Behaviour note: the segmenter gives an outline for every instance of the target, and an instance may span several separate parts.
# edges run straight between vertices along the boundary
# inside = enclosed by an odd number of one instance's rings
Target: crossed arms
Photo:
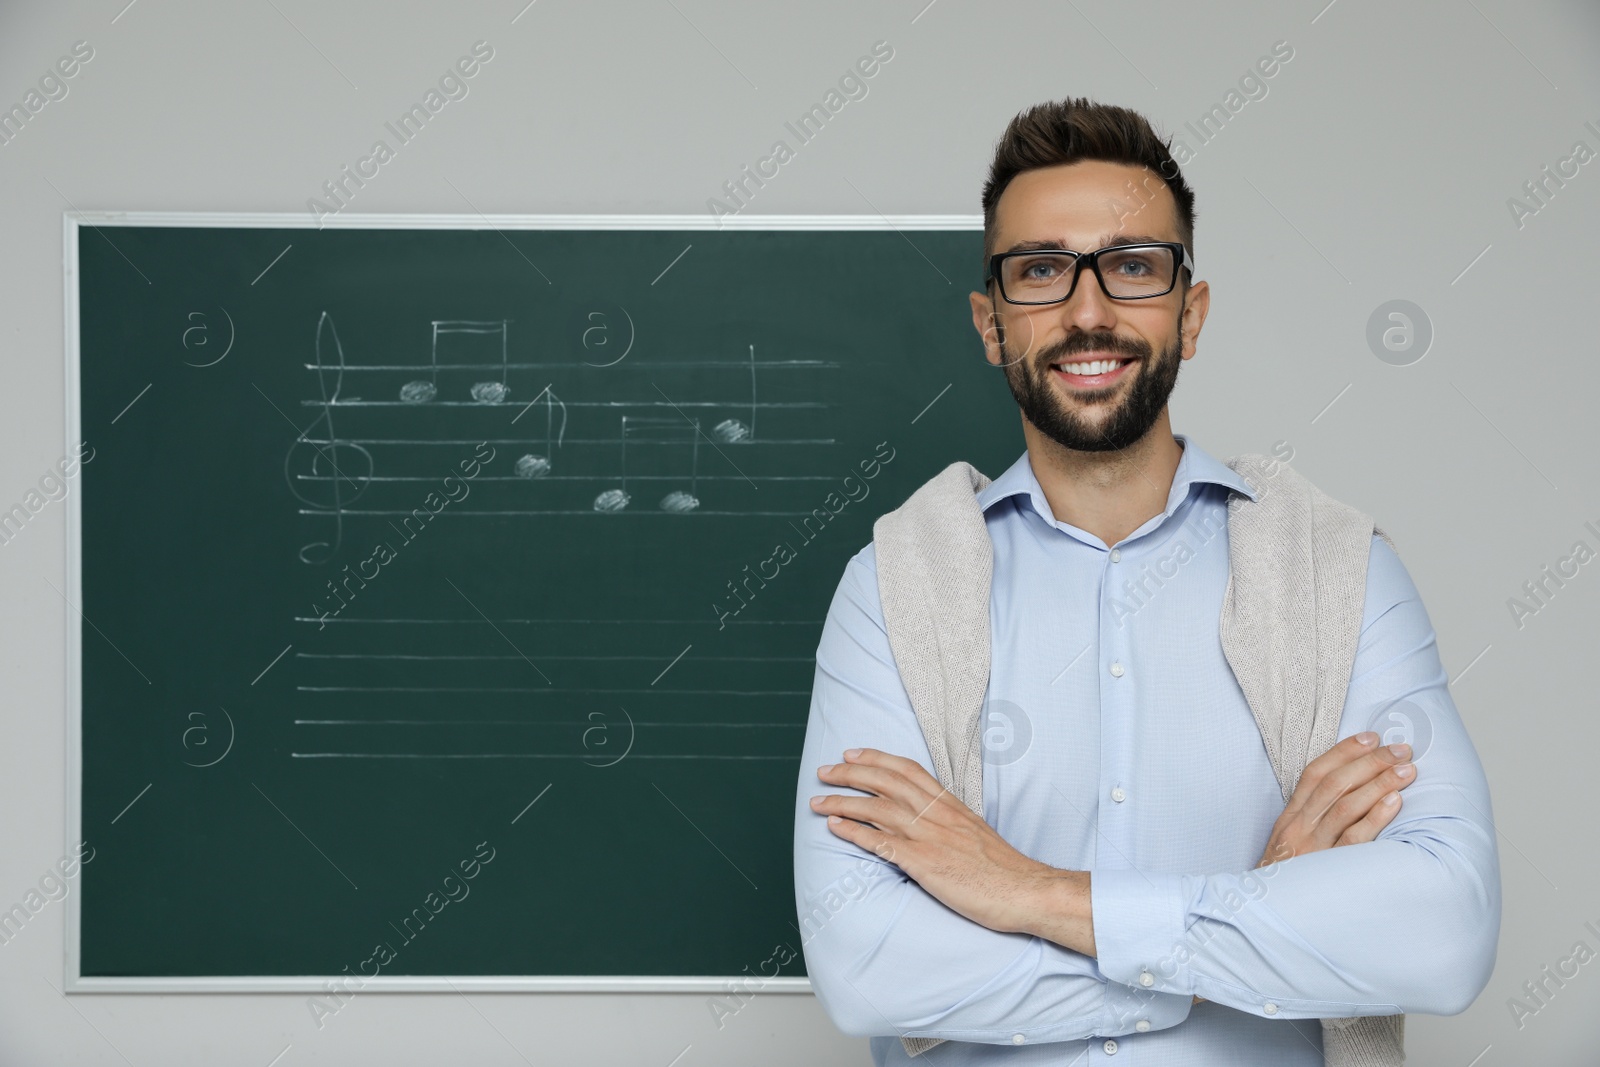
[[[1369,605],[1337,746],[1311,764],[1263,850],[1264,866],[1244,872],[1170,874],[1128,869],[1058,870],[1023,855],[938,785],[884,634],[869,551],[851,561],[834,599],[821,643],[797,798],[795,853],[796,891],[809,974],[818,997],[838,1027],[849,1034],[925,1036],[994,1043],[1077,1039],[1182,1023],[1196,995],[1262,1017],[1305,1018],[1464,1010],[1481,991],[1493,966],[1500,914],[1498,859],[1483,772],[1451,701],[1428,617],[1399,559],[1376,538],[1369,573]],[[1413,780],[1395,778],[1399,758],[1356,739],[1372,711],[1402,697],[1427,710],[1433,735]],[[1386,807],[1381,799],[1404,788],[1404,802]]]

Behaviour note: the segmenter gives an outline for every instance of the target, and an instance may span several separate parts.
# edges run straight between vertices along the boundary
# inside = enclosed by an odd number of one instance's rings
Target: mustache
[[[1103,351],[1135,359],[1146,360],[1152,355],[1150,344],[1138,340],[1122,338],[1107,332],[1073,334],[1042,352],[1038,359],[1042,366],[1064,361],[1066,357],[1084,352]]]

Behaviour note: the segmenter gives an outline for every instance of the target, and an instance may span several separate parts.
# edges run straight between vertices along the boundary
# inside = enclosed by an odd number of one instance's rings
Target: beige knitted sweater
[[[1286,802],[1307,763],[1334,745],[1359,635],[1372,533],[1392,541],[1369,517],[1325,495],[1300,474],[1268,456],[1246,453],[1227,462],[1259,492],[1257,501],[1235,492],[1228,501],[1230,573],[1218,626],[1224,653],[1252,710]],[[928,745],[938,779],[975,812],[982,815],[981,709],[989,681],[991,642],[989,628],[993,548],[976,496],[991,480],[965,462],[955,462],[927,482],[900,507],[876,520],[874,538],[880,596],[894,660]],[[1321,1019],[1327,1067],[1396,1067],[1403,1063],[1404,1015]],[[908,1055],[917,1056],[942,1040],[901,1036]]]

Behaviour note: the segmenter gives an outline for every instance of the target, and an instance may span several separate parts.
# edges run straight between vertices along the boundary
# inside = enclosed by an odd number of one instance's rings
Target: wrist
[[[1046,867],[1040,874],[1037,885],[1026,908],[1022,931],[1092,957],[1096,954],[1093,930],[1089,872],[1058,869]]]

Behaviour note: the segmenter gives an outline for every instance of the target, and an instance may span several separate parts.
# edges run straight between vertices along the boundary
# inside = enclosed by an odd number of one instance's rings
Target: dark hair
[[[1171,140],[1163,141],[1143,116],[1127,108],[1096,103],[1086,98],[1070,98],[1032,106],[1013,117],[998,142],[988,178],[982,189],[985,262],[993,250],[997,205],[1004,190],[1017,175],[1031,169],[1095,160],[1146,167],[1165,183],[1176,200],[1179,237],[1193,256],[1194,197],[1169,149]]]

